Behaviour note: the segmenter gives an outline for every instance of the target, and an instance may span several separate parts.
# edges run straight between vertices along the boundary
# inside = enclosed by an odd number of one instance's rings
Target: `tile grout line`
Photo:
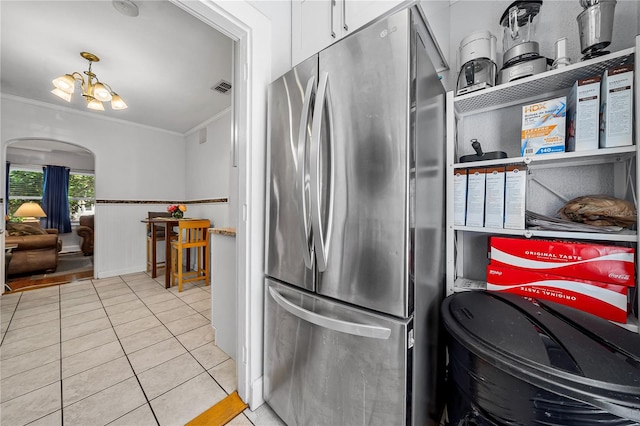
[[[18,309],[18,306],[22,298],[23,292],[19,292],[21,293],[10,320],[4,335],[2,339],[2,343],[0,345],[3,343],[14,316]],[[53,413],[48,413],[44,415],[29,422],[29,424],[39,420]],[[59,292],[58,295],[58,305],[59,319],[61,314],[60,309],[60,305]],[[22,394],[3,402],[4,403],[23,396],[26,394]],[[34,389],[27,393],[27,394],[31,392],[38,390],[50,385],[50,384],[39,387],[41,388]],[[25,353],[16,355],[15,357],[22,356],[23,355],[34,351],[30,351]],[[60,379],[61,395],[62,393],[62,383]],[[60,373],[62,368],[60,358]],[[60,352],[61,350],[61,342],[59,342],[60,346]],[[62,404],[62,395],[61,397],[61,406]],[[14,358],[14,357],[10,357],[9,359]],[[61,412],[61,418],[62,416],[62,410]],[[61,334],[59,338],[61,339]],[[53,346],[52,344],[48,346]],[[43,348],[33,350],[38,350]],[[16,374],[21,374],[20,372]],[[8,377],[14,377],[13,376]]]
[[[163,321],[158,318],[155,312],[151,311],[147,303],[143,299],[139,297],[135,289],[130,286],[126,280],[122,279],[122,280],[132,291],[136,296],[143,304],[146,308],[150,310],[152,315],[156,318],[165,329],[170,333],[171,337],[160,342],[155,343],[155,344],[163,342],[172,338],[176,339],[176,340],[194,360],[199,365],[201,366],[205,373],[207,373],[222,390],[226,393],[224,389],[215,379],[209,372],[200,362],[196,357],[192,355],[190,350],[186,348],[173,332],[169,329]],[[139,383],[144,395],[158,425],[160,425],[159,421],[156,415],[143,387],[138,378],[138,373],[134,370],[132,365],[131,365],[129,360],[129,356],[125,351],[125,355],[130,364],[135,376]],[[181,300],[187,306],[191,306],[185,302],[178,296],[172,292],[165,288],[159,282],[158,284],[156,280],[152,280],[155,282],[162,288],[167,292],[172,294],[176,298],[170,300]],[[193,377],[188,380],[184,382],[178,384],[170,389],[167,390],[161,394],[156,397],[157,398],[176,388],[193,379]],[[173,360],[184,354],[182,354],[167,360],[157,366],[164,364]],[[120,338],[116,335],[119,341],[124,353],[124,348],[121,343]],[[199,314],[208,321],[209,320],[194,309],[195,312]],[[154,345],[150,345],[146,347],[138,350],[142,350]],[[137,332],[132,335],[138,334]],[[157,303],[163,303],[162,301]],[[203,346],[205,345],[200,345],[199,347]],[[140,332],[147,331],[144,330]],[[158,367],[155,366],[151,368]],[[127,302],[122,302],[125,303]],[[161,311],[164,312],[166,311]],[[131,336],[126,336],[129,337]],[[149,370],[144,370],[147,371]]]
[[[63,416],[62,379],[62,352],[61,329],[61,302],[60,298],[59,285],[58,286],[58,308],[59,330],[59,350],[60,356],[59,360],[60,376],[59,384],[60,388],[60,412],[61,424],[64,425]],[[42,419],[50,415],[56,411],[53,411],[42,416],[38,418],[32,420],[27,424],[30,424]],[[31,390],[30,393],[43,388],[50,385],[49,384],[36,389]],[[28,394],[21,395],[17,396],[14,399]],[[17,311],[17,304],[16,309]]]
[[[97,392],[93,394],[85,396],[85,397],[78,400],[69,405],[73,405],[98,393],[103,391],[123,382],[128,379],[123,380]],[[81,371],[68,377],[72,377],[90,370],[94,368],[99,367],[109,362],[111,362],[115,360],[116,359],[108,361],[107,361],[101,364],[97,365],[93,367],[88,370]],[[92,280],[87,280],[92,287],[94,289],[95,293],[99,300],[101,302],[99,295],[96,288],[93,284]],[[105,313],[105,317],[106,316],[108,320],[108,314],[105,309],[103,304],[101,303],[102,308],[98,308],[98,309],[102,309]],[[96,348],[91,348],[84,351],[79,352],[72,355],[72,356],[75,355],[91,350]],[[92,311],[87,311],[76,314],[74,315],[81,315]],[[60,382],[62,387],[62,370],[61,372],[61,377]],[[133,411],[139,408],[143,405],[140,406],[135,408],[129,412]],[[110,320],[109,322],[112,330],[114,330]],[[127,358],[128,361],[128,359],[127,355],[126,355],[123,350],[124,355],[123,357]],[[94,333],[89,333],[89,334],[78,337],[83,337]],[[60,362],[62,363],[62,353],[61,354],[61,358]],[[63,399],[60,404],[64,405]],[[112,420],[115,421],[122,416],[121,416],[116,419]],[[123,416],[128,414],[129,413],[124,413]],[[99,330],[98,332],[101,331],[105,331],[103,330]],[[104,345],[99,345],[101,346],[96,346],[99,347]],[[62,347],[61,346],[61,350],[62,352]],[[69,339],[67,340],[71,340],[73,339]],[[115,335],[115,330],[114,333]],[[116,336],[117,338],[117,333]],[[62,341],[61,344],[62,346]],[[146,395],[145,398],[146,400]]]
[[[132,300],[140,300],[145,307],[150,310],[152,315],[160,322],[169,333],[185,350],[196,362],[213,380],[224,392],[228,395],[228,394],[222,385],[215,379],[210,371],[192,354],[192,350],[187,349],[187,347],[179,340],[177,335],[167,327],[167,324],[159,319],[154,312],[149,309],[149,304],[143,300],[138,294],[137,290],[131,287],[130,283],[121,276],[119,276],[119,282],[124,284],[128,289],[132,291],[136,298]],[[64,407],[62,381],[62,365],[63,361],[62,344],[62,307],[63,302],[61,286],[57,284],[58,308],[59,330],[59,345],[60,358],[59,363],[60,373],[61,411],[61,418],[64,419]],[[124,352],[124,348],[122,345],[120,337],[116,333],[115,334],[120,346],[123,350],[125,356],[140,387],[147,402],[147,404],[152,412],[157,423],[159,424],[159,422],[155,412],[154,412],[149,400],[138,378],[138,375],[133,368],[129,359],[129,355]],[[95,285],[92,280],[86,280],[93,290],[98,298],[100,302],[101,308],[105,313],[110,325],[111,330],[115,332],[115,328],[107,311],[106,307],[103,302],[103,300],[98,289]],[[199,311],[192,307],[189,303],[185,301],[174,292],[169,291],[174,297],[167,300],[180,300],[183,304],[192,308],[194,312],[200,314],[200,317],[205,320],[205,325],[210,326],[210,320],[204,315]],[[23,294],[21,294],[19,299],[16,303],[15,308],[13,312],[12,317],[9,322],[9,326],[13,318],[13,314],[18,311],[18,306],[21,300]],[[139,406],[117,418],[112,421],[114,421],[138,409],[145,404]],[[183,382],[162,393],[164,394],[187,382],[187,381]],[[163,288],[162,284],[157,282],[157,280],[151,280],[156,284],[167,292],[168,290]],[[211,342],[207,342],[192,349],[195,350]],[[207,292],[199,286],[194,284],[194,288],[199,288],[200,291]],[[213,366],[210,368],[215,368],[216,366],[225,362],[230,358],[224,359],[224,361]],[[89,311],[85,311],[72,315],[82,315],[87,313]],[[187,333],[192,330],[188,330],[181,334]],[[53,413],[49,413],[42,417],[45,417]],[[115,306],[119,304],[117,303],[109,306]],[[208,297],[210,301],[210,293],[207,297]],[[193,303],[199,302],[201,300],[198,300]],[[75,292],[71,292],[67,294],[72,294]],[[127,303],[127,301],[123,301],[122,303]],[[74,402],[74,404],[82,400]],[[112,297],[118,297],[117,295]],[[172,361],[168,360],[164,362]],[[181,320],[178,319],[174,321]],[[215,345],[215,340],[213,342]],[[83,373],[80,372],[76,374]],[[145,275],[148,277],[148,274]],[[188,379],[192,380],[193,378]],[[113,385],[108,387],[115,386]],[[69,299],[71,300],[75,298]],[[36,419],[35,421],[40,419]],[[200,375],[201,373],[197,374]]]
[[[198,364],[203,368],[204,372],[208,374],[221,389],[228,395],[230,395],[219,382],[215,378],[209,371],[191,352],[177,337],[166,325],[163,321],[158,318],[155,312],[152,311],[152,315],[167,329],[173,338],[175,338],[177,341]],[[200,313],[201,312],[196,311],[196,313],[205,318],[210,326],[210,320]],[[163,394],[168,392],[185,383],[185,382],[180,384],[173,387],[175,388],[170,389],[163,393]],[[166,291],[173,294],[176,298],[182,301],[182,299],[165,288]],[[147,309],[150,308],[144,300],[140,299]],[[182,355],[177,356],[158,365],[161,365],[174,359]],[[205,345],[210,342],[208,342],[193,349],[195,350]],[[221,362],[210,368],[211,369],[223,363]],[[185,305],[190,307],[190,305],[183,301]],[[224,360],[225,363],[230,357]],[[125,281],[128,287],[130,285]],[[133,290],[135,294],[135,290],[131,289]],[[168,338],[164,340],[169,340]],[[188,380],[192,380],[192,378]],[[215,338],[214,343],[215,345]],[[161,303],[163,302],[158,302]]]
[[[215,379],[212,374],[209,370],[227,361],[230,357],[208,369],[191,353],[192,351],[188,349],[166,325],[163,321],[158,318],[155,312],[152,311],[152,315],[168,330],[171,335],[187,352],[203,369],[206,374],[220,387],[227,396],[230,395],[218,380]],[[183,382],[164,392],[164,394],[187,382]],[[200,313],[201,312],[196,311],[196,313],[206,319],[210,326],[210,320]],[[150,306],[143,300],[139,298],[148,310]],[[180,297],[174,294],[167,289],[165,290],[172,294],[178,299],[182,301]],[[174,359],[181,355],[175,357],[158,365],[161,365]],[[195,350],[205,345],[210,342],[208,342],[193,349]],[[190,307],[190,305],[183,301],[185,305]],[[133,292],[137,294],[133,288],[132,290]],[[125,281],[128,287],[130,285]],[[188,380],[192,380],[192,378]],[[215,345],[215,338],[214,343]],[[161,303],[163,302],[158,302]],[[168,340],[170,339],[165,339]]]
[[[111,321],[109,314],[104,306],[103,301],[99,293],[92,280],[92,284],[95,289],[101,304],[105,310],[109,322],[120,346],[138,384],[141,390],[146,401],[146,404],[149,408],[155,420],[157,425],[160,426],[160,423],[147,395],[147,394],[138,377],[138,375],[130,361],[129,357],[124,348],[118,335],[115,331],[115,327]],[[136,292],[130,287],[128,282],[121,277],[120,278],[122,281],[135,295],[138,299],[142,301],[138,296]],[[142,407],[144,404],[126,413],[110,422],[109,423],[115,422],[117,420]]]
[[[116,335],[115,330],[103,303],[97,288],[93,282],[93,278],[89,280],[92,287],[102,307],[101,309],[105,312],[105,316],[109,322],[112,331],[113,331],[117,339],[117,333]],[[125,379],[121,381],[112,385],[93,394],[85,396],[85,397],[80,399],[72,404],[69,405],[71,405],[75,404],[92,396],[98,393],[117,385],[129,379]],[[116,358],[116,359],[108,361],[93,367],[91,369],[83,371],[84,372],[79,372],[76,374],[81,374],[92,369],[106,364],[110,362],[114,361],[120,358]],[[126,415],[135,410],[143,406],[144,404],[142,406],[136,407],[132,410],[127,413],[123,414],[123,416]],[[122,416],[121,416],[111,421],[113,422],[117,420],[122,417]],[[123,349],[123,351],[124,357],[128,359],[127,355],[125,354]],[[118,276],[123,284],[124,280],[119,276]],[[145,394],[145,398],[148,402],[148,400]],[[89,335],[94,333],[90,333],[86,335]],[[120,343],[119,340],[118,338],[118,343]],[[90,348],[92,349],[87,349],[90,350],[95,348]],[[120,344],[120,345],[122,349],[122,345]],[[144,392],[143,390],[143,394],[144,396]],[[83,352],[78,352],[81,353]],[[132,370],[133,372],[133,367]],[[69,376],[72,377],[74,376]]]
[[[60,379],[59,383],[60,389],[60,417],[61,425],[64,425],[64,410],[63,379],[63,365],[62,342],[62,300],[60,288],[60,285],[58,285],[59,312],[59,341],[60,361],[59,360],[60,368]]]
[[[2,345],[6,337],[7,332],[8,332],[16,312],[18,308],[18,306],[22,297],[22,292],[19,293],[21,293],[15,306],[12,313],[8,323],[7,328],[4,333],[0,342],[0,348]]]

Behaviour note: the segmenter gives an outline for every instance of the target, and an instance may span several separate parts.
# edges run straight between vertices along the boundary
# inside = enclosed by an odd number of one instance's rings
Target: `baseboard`
[[[253,382],[248,403],[251,411],[254,411],[263,404],[265,403],[264,397],[263,386],[263,376],[261,376]]]
[[[146,269],[138,267],[133,267],[129,268],[121,269],[117,270],[97,271],[95,275],[98,279],[103,278],[110,278],[115,276],[132,274],[135,273],[144,273]],[[94,263],[94,269],[98,268]]]

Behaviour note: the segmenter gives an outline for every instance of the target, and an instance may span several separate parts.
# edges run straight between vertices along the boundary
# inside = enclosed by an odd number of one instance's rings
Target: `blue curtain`
[[[8,160],[6,163],[5,188],[5,195],[4,199],[5,215],[8,215],[9,201],[9,183],[10,167],[10,163]]]
[[[48,165],[43,168],[44,176],[42,207],[48,217],[42,219],[41,224],[44,228],[53,228],[58,229],[59,233],[67,233],[71,232],[71,225],[68,198],[68,190],[70,169],[62,166],[52,166]]]

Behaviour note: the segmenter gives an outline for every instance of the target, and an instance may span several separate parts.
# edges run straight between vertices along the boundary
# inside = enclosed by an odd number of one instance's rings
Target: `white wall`
[[[266,17],[271,21],[271,35],[272,39],[271,48],[271,74],[272,80],[274,80],[288,71],[291,67],[291,1],[279,0],[249,0],[248,3],[260,11]]]
[[[37,103],[3,95],[1,99],[2,122],[1,133],[3,147],[11,140],[37,137],[72,143],[86,148],[95,154],[96,186],[96,198],[128,200],[180,199],[184,198],[185,177],[183,171],[185,154],[182,135],[124,122],[107,119],[96,114],[77,112],[67,108],[62,108]]]
[[[195,200],[223,198],[237,197],[237,186],[232,193],[230,187],[231,173],[237,173],[237,169],[231,167],[231,160],[232,141],[231,137],[232,119],[231,109],[229,108],[216,116],[206,124],[206,138],[204,143],[200,143],[200,128],[185,136],[185,181],[187,185],[185,195],[186,201]],[[214,204],[195,204],[189,206],[188,216],[209,218],[215,227],[230,227],[230,220],[229,203],[216,203]]]
[[[455,90],[457,77],[460,66],[456,58],[460,42],[465,37],[478,30],[488,30],[497,37],[498,71],[502,65],[502,28],[498,22],[506,9],[512,2],[511,0],[460,0],[452,4],[450,8],[450,71],[443,74],[443,84],[447,90]],[[540,43],[540,54],[548,58],[555,58],[554,43],[559,39],[565,36],[568,40],[568,53],[573,63],[577,62],[581,59],[578,25],[576,19],[582,8],[577,0],[544,0],[536,25],[536,36],[534,40]],[[613,37],[612,43],[606,50],[616,51],[635,46],[635,35],[640,33],[640,1],[634,0],[618,0],[615,10]]]
[[[184,138],[180,135],[102,117],[96,114],[84,113],[3,95],[1,99],[1,123],[2,181],[4,181],[4,157],[6,153],[5,147],[10,141],[22,138],[46,138],[72,143],[86,148],[95,153],[96,200],[183,200],[185,195],[185,160]],[[97,277],[107,277],[120,273],[135,272],[145,269],[145,227],[140,221],[149,209],[147,205],[121,204],[97,204],[96,209],[95,272]]]

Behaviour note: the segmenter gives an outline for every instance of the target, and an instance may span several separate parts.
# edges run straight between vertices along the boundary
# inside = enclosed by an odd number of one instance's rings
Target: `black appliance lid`
[[[518,25],[522,26],[527,23],[529,17],[535,17],[539,12],[541,8],[543,1],[541,0],[517,0],[512,3],[507,7],[505,11],[501,17],[499,22],[502,27],[508,27],[508,18],[509,12],[513,7],[517,7],[522,10],[518,14]]]
[[[621,417],[640,421],[640,336],[593,315],[556,303],[508,294],[501,294],[479,291],[455,293],[444,300],[442,312],[444,325],[450,336],[472,353],[492,365],[520,379],[549,391],[597,406]]]

